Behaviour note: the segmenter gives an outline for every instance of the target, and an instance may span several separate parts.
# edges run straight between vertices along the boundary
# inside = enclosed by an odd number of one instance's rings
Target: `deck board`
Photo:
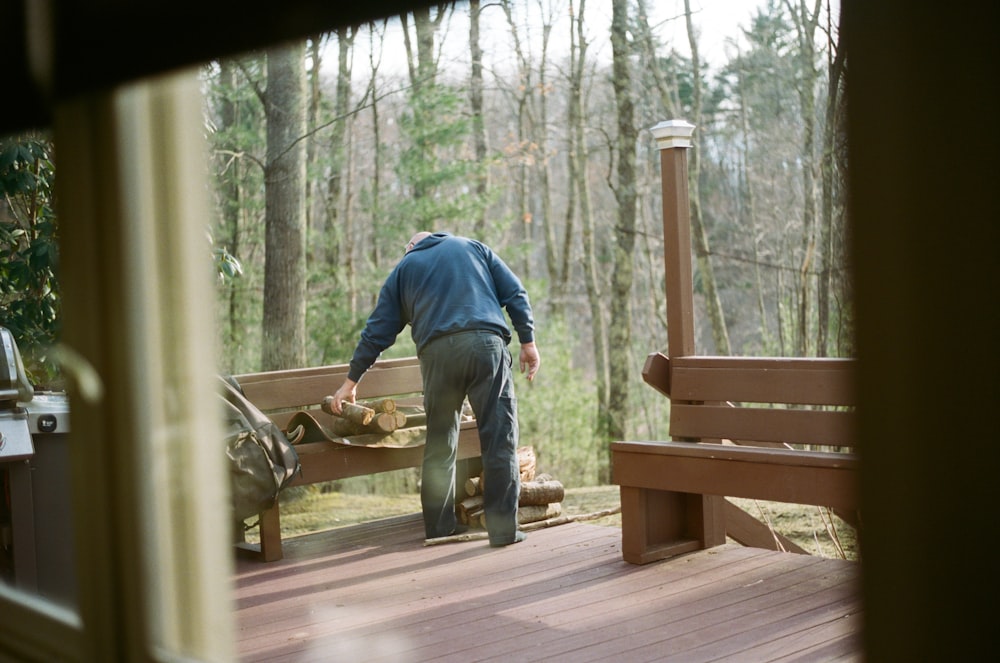
[[[484,540],[424,547],[420,516],[410,515],[284,540],[284,560],[268,563],[238,558],[235,582],[238,649],[241,661],[355,661],[395,663],[414,661],[604,661],[613,657],[631,661],[698,661],[861,660],[861,603],[857,563],[730,545],[638,567],[622,561],[619,528],[573,523],[531,532],[525,542],[502,549],[491,549]]]

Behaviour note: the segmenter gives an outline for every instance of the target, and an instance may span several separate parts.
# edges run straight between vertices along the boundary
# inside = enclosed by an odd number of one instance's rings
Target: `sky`
[[[721,66],[726,60],[726,41],[740,37],[740,27],[748,25],[752,14],[767,0],[690,0],[695,28],[700,31],[699,47],[702,58],[711,67]],[[650,24],[663,41],[685,54],[689,51],[684,18],[684,0],[647,0],[647,7],[651,13]],[[495,4],[482,0],[483,16],[481,20],[482,38],[487,55],[494,63],[514,58],[507,43],[498,41],[501,36],[506,37],[507,26],[502,10]],[[610,59],[609,27],[611,22],[611,0],[586,0],[585,17],[592,44],[591,55]],[[466,19],[467,5],[460,3],[451,21],[450,32],[445,39],[446,43],[453,44],[452,56],[456,62],[468,60],[468,24]],[[398,20],[390,23],[386,37],[386,47],[383,51],[382,71],[405,72],[401,30]],[[551,52],[559,48],[568,48],[568,20],[563,20],[553,28]],[[569,0],[541,0],[541,4],[562,10],[556,16],[566,16]],[[540,0],[520,0],[519,7],[536,11]],[[535,27],[535,36],[540,38],[540,28]],[[357,53],[356,58],[366,57],[362,51]],[[574,0],[574,5],[579,8],[579,0]]]
[[[718,69],[735,53],[732,41],[742,39],[741,29],[749,26],[751,18],[769,0],[690,0],[693,23],[699,34],[699,52],[705,69]],[[496,2],[482,0],[481,37],[484,49],[486,66],[516,66],[516,60],[508,41],[508,27],[502,10]],[[686,55],[690,53],[684,17],[684,0],[645,0],[650,15],[649,23],[662,42]],[[611,60],[609,29],[611,22],[611,0],[586,0],[585,19],[591,44],[589,56]],[[567,51],[569,43],[568,0],[517,0],[516,10],[537,16],[541,5],[561,19],[554,24],[549,53],[553,54],[558,50]],[[468,38],[467,3],[459,2],[444,38],[446,60],[463,69],[468,67]],[[382,53],[381,72],[405,75],[405,54],[400,23],[396,19],[389,24]],[[541,34],[540,19],[530,23],[518,21],[519,29],[537,49]],[[362,66],[367,58],[367,49],[359,43],[355,59],[356,66]],[[335,50],[327,55],[327,66],[336,59]],[[833,12],[839,12],[839,0],[833,0]],[[574,5],[578,10],[580,0],[574,0]]]
[[[726,61],[726,41],[740,38],[740,28],[748,26],[752,15],[764,4],[765,0],[691,0],[692,21],[699,34],[699,52],[712,68],[720,66]],[[654,0],[649,4],[657,6],[657,15],[664,20],[679,16],[665,24],[659,34],[680,51],[684,53],[689,52],[685,21],[683,20],[684,4],[682,0]]]

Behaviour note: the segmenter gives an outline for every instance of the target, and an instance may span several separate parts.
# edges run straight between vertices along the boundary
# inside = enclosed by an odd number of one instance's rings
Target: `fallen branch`
[[[528,523],[519,528],[523,531],[531,531],[578,521],[592,520],[620,513],[621,506],[586,514],[570,515],[565,515],[545,520]],[[484,531],[478,531],[428,539],[424,541],[424,546],[481,540],[488,540],[488,533]]]
[[[620,513],[622,507],[618,506],[613,508],[585,514],[571,515],[565,515],[545,520],[527,523],[520,528],[524,531],[529,531],[565,524],[571,522],[592,520]]]

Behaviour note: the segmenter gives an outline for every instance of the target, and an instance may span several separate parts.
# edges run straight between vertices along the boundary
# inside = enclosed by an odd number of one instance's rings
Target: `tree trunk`
[[[611,37],[613,57],[613,84],[616,102],[618,135],[617,146],[617,176],[615,186],[615,194],[617,205],[617,226],[615,232],[614,263],[609,343],[609,436],[604,445],[599,475],[603,482],[610,482],[610,440],[627,438],[626,424],[629,416],[630,357],[632,325],[630,304],[633,275],[632,259],[635,243],[636,213],[635,153],[638,136],[635,119],[630,59],[633,55],[628,41],[628,0],[613,0]]]
[[[322,222],[316,222],[316,232],[312,234],[314,248],[313,257],[320,264],[330,264],[340,266],[338,251],[340,238],[351,235],[350,229],[344,227],[347,215],[342,213],[342,202],[348,189],[351,171],[348,157],[349,125],[353,122],[349,112],[352,89],[352,53],[356,31],[347,27],[341,27],[336,30],[338,52],[337,73],[332,122],[329,128],[329,161],[325,183],[325,193],[323,197]]]
[[[597,439],[603,441],[609,439],[609,366],[607,334],[603,301],[604,295],[598,272],[593,224],[591,195],[588,174],[588,151],[582,90],[584,80],[586,44],[584,24],[584,14],[585,0],[581,0],[580,9],[575,21],[580,55],[576,63],[571,86],[571,104],[577,108],[571,115],[574,123],[572,128],[577,168],[573,185],[576,189],[580,219],[583,254],[582,266],[591,319],[591,335],[594,355],[597,404],[596,431]],[[599,452],[599,466],[607,465],[607,453],[602,448]]]
[[[827,46],[835,55],[828,67],[828,77],[827,100],[821,169],[822,187],[822,210],[820,240],[820,258],[821,264],[817,303],[817,335],[816,356],[829,357],[830,302],[833,285],[833,271],[836,257],[834,243],[835,192],[839,189],[837,150],[840,122],[841,97],[840,92],[844,67],[844,48],[830,39]]]
[[[800,0],[795,8],[790,0],[785,0],[785,4],[791,14],[798,38],[799,80],[797,91],[799,96],[803,123],[803,130],[800,154],[802,160],[803,224],[801,246],[801,262],[799,268],[797,323],[796,328],[796,351],[799,356],[807,356],[809,349],[809,321],[812,290],[812,273],[815,269],[816,239],[815,234],[817,201],[816,196],[815,159],[816,145],[815,90],[819,74],[815,65],[815,33],[820,13],[821,0],[815,0],[815,5],[811,15],[804,0]]]
[[[379,220],[382,216],[382,192],[381,181],[383,154],[384,150],[381,138],[379,95],[376,88],[380,66],[380,55],[376,56],[384,46],[384,39],[387,20],[383,19],[379,42],[373,41],[370,47],[369,60],[371,67],[371,74],[368,82],[367,95],[370,99],[371,120],[373,133],[372,142],[373,150],[371,178],[369,182],[371,218]],[[361,306],[357,284],[357,266],[353,251],[346,260],[347,282],[351,305],[350,312],[354,316]],[[353,227],[356,222],[353,214],[348,210],[345,214],[345,243],[352,245],[362,229]],[[371,242],[373,253],[373,264],[380,265],[378,249],[379,242]],[[375,24],[371,23],[371,31],[376,32]]]
[[[401,16],[404,30],[404,43],[406,48],[409,74],[414,93],[418,92],[424,87],[434,85],[436,81],[437,67],[437,61],[435,51],[435,34],[444,14],[444,5],[436,5],[436,18],[432,21],[430,6],[418,6],[413,8],[412,12],[416,44],[416,53],[414,54],[405,13]]]
[[[638,32],[637,41],[644,61],[643,65],[652,75],[659,97],[660,104],[667,119],[672,119],[678,117],[676,109],[680,107],[680,102],[677,97],[679,86],[676,80],[668,80],[668,71],[660,65],[655,48],[652,31],[648,23],[648,11],[646,7],[646,0],[637,0],[637,12],[636,23]]]
[[[761,233],[758,228],[757,207],[754,182],[755,164],[750,145],[751,141],[746,80],[743,56],[741,52],[737,58],[737,67],[741,136],[741,150],[743,157],[743,163],[741,181],[741,197],[744,201],[740,208],[745,214],[744,224],[749,230],[749,241],[751,248],[757,304],[760,321],[761,344],[765,350],[770,347],[771,341],[764,294],[765,290],[761,272],[760,241]]]
[[[483,51],[480,42],[480,0],[470,0],[469,7],[470,33],[469,38],[471,69],[470,76],[470,107],[472,118],[472,134],[475,157],[478,163],[485,164],[487,157],[487,139],[484,120],[484,88],[482,61]],[[483,168],[477,177],[475,184],[476,194],[481,200],[485,200],[489,186],[488,168]],[[483,238],[486,228],[486,208],[483,207],[476,219],[473,228],[475,236]]]
[[[305,133],[304,91],[305,85],[304,44],[299,42],[292,45],[270,50],[267,55],[267,91],[265,97],[267,124],[267,158],[265,187],[266,203],[266,244],[263,331],[262,370],[276,370],[305,366],[306,261],[305,254],[305,143],[302,139]]]
[[[223,179],[223,199],[229,202],[221,210],[225,247],[234,255],[239,257],[242,251],[240,220],[240,210],[242,202],[242,179],[239,174],[243,167],[241,159],[234,159],[230,167],[233,171],[233,176]],[[227,293],[227,309],[223,365],[231,366],[237,363],[231,353],[241,345],[243,325],[239,319],[238,292],[236,288],[230,288]],[[220,112],[220,135],[235,128],[238,108],[237,103],[223,96]],[[220,62],[219,78],[221,87],[232,90],[236,84],[236,73],[234,63],[230,60],[225,59]],[[238,145],[225,145],[226,150],[235,154],[240,150]]]
[[[523,241],[526,246],[532,246],[533,218],[530,202],[532,195],[530,162],[537,159],[531,134],[532,119],[530,102],[534,86],[529,55],[524,52],[518,29],[513,14],[510,0],[503,0],[500,5],[504,10],[510,33],[518,69],[518,82],[516,95],[517,139],[518,150],[516,163],[517,181],[516,185],[518,210],[517,214],[523,235]],[[520,271],[523,278],[530,278],[531,274],[530,254],[525,253]]]
[[[306,168],[309,173],[316,169],[320,153],[316,134],[317,128],[321,122],[320,111],[322,104],[322,95],[320,71],[322,67],[324,50],[323,46],[327,38],[321,37],[308,40],[309,60],[311,64],[307,76],[308,81],[306,130],[308,137],[306,141]],[[312,177],[307,177],[305,184],[305,199],[307,250],[308,262],[326,261],[329,257],[323,254],[318,242],[313,238],[326,236],[327,220],[322,208],[322,195],[317,195],[317,187]]]
[[[702,216],[702,208],[699,191],[700,171],[700,144],[699,131],[692,137],[693,143],[689,158],[689,194],[691,210],[691,228],[696,260],[704,289],[707,311],[711,323],[716,355],[730,355],[731,351],[727,327],[710,257],[709,243]],[[699,51],[690,9],[690,0],[685,0],[685,12],[688,38],[692,57],[693,104],[694,122],[696,127],[702,127],[702,86]]]
[[[569,9],[570,20],[569,29],[569,70],[567,84],[567,141],[566,148],[567,178],[566,205],[564,217],[564,228],[558,277],[552,280],[551,288],[554,314],[565,310],[565,298],[570,278],[575,234],[575,221],[578,197],[582,195],[579,173],[582,166],[580,162],[581,151],[578,147],[579,134],[578,127],[582,127],[582,89],[583,67],[586,57],[587,42],[582,29],[582,10],[586,0],[581,0],[581,9],[578,15],[574,9],[573,0],[570,0]]]
[[[537,120],[534,124],[534,133],[537,144],[538,158],[534,161],[538,174],[537,188],[541,206],[541,230],[544,241],[546,272],[550,283],[558,280],[559,266],[558,247],[556,239],[553,215],[552,193],[550,184],[551,176],[551,165],[549,149],[549,127],[548,102],[551,91],[548,81],[548,57],[550,38],[552,31],[552,16],[544,16],[542,28],[543,34],[540,45],[541,51],[538,68],[539,82],[537,88],[538,109]]]

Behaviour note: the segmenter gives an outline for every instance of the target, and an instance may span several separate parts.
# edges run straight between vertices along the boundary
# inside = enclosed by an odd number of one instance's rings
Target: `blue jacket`
[[[414,246],[395,267],[382,286],[375,308],[368,320],[350,364],[348,378],[357,382],[385,349],[391,346],[406,325],[411,324],[411,334],[418,352],[432,339],[455,332],[471,330],[493,330],[510,343],[512,335],[504,315],[505,308],[522,344],[534,341],[534,321],[527,292],[518,277],[490,248],[478,241],[441,232],[427,237]]]

